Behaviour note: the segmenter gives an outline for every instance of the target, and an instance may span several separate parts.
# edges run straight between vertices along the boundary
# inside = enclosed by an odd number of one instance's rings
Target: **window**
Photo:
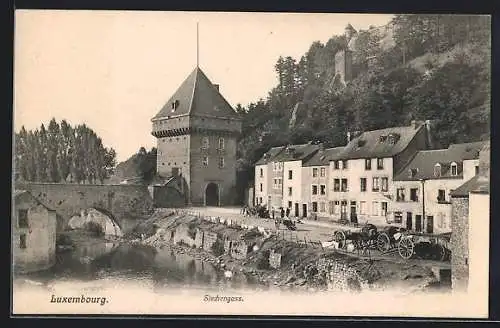
[[[365,170],[371,170],[371,159],[365,159]]]
[[[475,175],[478,175],[479,173],[479,166],[475,166]]]
[[[334,179],[334,191],[338,192],[339,190],[340,192],[340,179]]]
[[[207,137],[203,137],[202,140],[202,148],[204,149],[208,149],[209,147],[209,138]]]
[[[367,214],[367,205],[366,201],[360,201],[360,214],[363,215]]]
[[[365,192],[367,188],[367,179],[365,178],[360,178],[360,188],[361,192]]]
[[[288,179],[291,180],[293,179],[293,172],[294,171],[290,170],[288,172]]]
[[[341,205],[340,210],[341,217],[342,219],[346,219],[347,217],[347,202],[348,201],[345,200],[341,201]]]
[[[379,191],[379,179],[378,177],[374,177],[372,183],[372,191]]]
[[[457,165],[456,163],[452,163],[451,166],[451,175],[453,176],[457,176],[458,174],[457,169]]]
[[[312,172],[313,170],[313,177],[317,177],[318,175],[318,169],[317,168],[313,168]]]
[[[341,162],[337,160],[335,161],[334,162],[334,169],[338,170],[339,168],[339,162]]]
[[[292,206],[292,201],[288,201],[288,208],[290,208],[291,210]]]
[[[19,242],[19,248],[24,249],[28,248],[27,247],[26,236],[26,234],[22,234],[18,237],[20,237]]]
[[[317,212],[318,210],[318,203],[316,202],[312,202],[312,210],[313,212]]]
[[[218,142],[219,148],[220,150],[224,150],[225,146],[225,142],[224,138],[219,138]]]
[[[320,212],[322,213],[326,212],[326,209],[325,202],[320,202]]]
[[[384,165],[383,158],[377,158],[377,169],[380,170],[384,169]]]
[[[260,177],[263,178],[263,170],[264,169],[260,168]]]
[[[345,190],[346,192],[348,188],[347,179],[341,179],[341,191],[345,192]]]
[[[312,193],[313,195],[317,195],[318,193],[318,187],[317,185],[313,185],[312,188]]]
[[[387,216],[387,204],[388,206],[387,202],[381,202],[381,215],[383,216]]]
[[[395,212],[394,215],[394,222],[397,223],[402,223],[402,216],[403,218],[402,212]]]
[[[260,192],[263,192],[263,185],[264,184],[260,183]]]
[[[288,187],[288,196],[292,196],[292,187]]]
[[[439,163],[435,165],[434,168],[434,176],[437,177],[441,177],[441,166]]]
[[[225,164],[224,158],[223,157],[219,157],[219,168],[224,168]]]
[[[397,190],[396,197],[396,201],[405,201],[405,188],[398,188]]]
[[[28,223],[28,210],[26,209],[19,209],[18,212],[18,224],[19,228],[28,228],[29,224]]]
[[[208,156],[204,156],[202,162],[204,166],[208,166]]]
[[[447,226],[446,217],[444,213],[440,212],[439,214],[438,212],[438,226],[441,228],[447,228]]]
[[[445,190],[441,189],[438,190],[438,194],[437,198],[438,202],[444,202],[446,197],[445,198],[446,193]]]
[[[326,185],[320,185],[320,194],[322,195],[326,195]]]
[[[342,160],[342,169],[347,169],[348,167],[348,161],[346,160]]]
[[[321,168],[320,169],[320,175],[321,177],[325,177],[326,173],[326,169],[323,167]]]
[[[263,202],[263,201],[262,197],[259,197],[260,204],[264,203]]]
[[[378,216],[380,211],[379,208],[379,203],[375,201],[373,202],[372,203],[372,215],[377,216]]]
[[[329,215],[333,215],[334,213],[334,203],[333,201],[329,201],[328,206],[329,204],[329,210],[328,208]]]
[[[410,191],[410,200],[416,202],[418,202],[418,189],[416,188],[411,188]]]
[[[388,179],[387,177],[383,177],[382,179],[381,177],[381,189],[383,192],[387,192],[388,190]]]
[[[339,214],[340,212],[340,202],[338,201],[334,201],[334,205],[333,210],[334,214]]]

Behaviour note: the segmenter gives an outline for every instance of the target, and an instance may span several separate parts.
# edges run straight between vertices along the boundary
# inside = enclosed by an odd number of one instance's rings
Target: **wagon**
[[[451,253],[449,245],[451,237],[451,233],[437,234],[439,235],[413,232],[406,232],[402,235],[398,245],[398,252],[403,259],[417,258],[442,261],[449,261],[451,257]]]
[[[380,232],[374,224],[365,224],[364,227],[339,230],[334,232],[334,239],[338,244],[338,248],[343,249],[347,248],[347,245],[349,241],[354,245],[354,249],[376,249],[383,253],[397,248],[398,241],[404,229],[396,226],[385,226]]]

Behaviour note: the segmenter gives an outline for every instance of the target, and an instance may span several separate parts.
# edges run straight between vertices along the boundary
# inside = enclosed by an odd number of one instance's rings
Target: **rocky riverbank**
[[[397,289],[412,292],[425,290],[429,285],[436,285],[436,279],[430,269],[413,264],[395,261],[362,259],[329,250],[279,239],[271,232],[259,230],[258,227],[239,227],[212,219],[209,225],[210,219],[180,213],[166,212],[157,212],[150,219],[139,225],[133,233],[127,236],[128,242],[149,245],[159,249],[170,249],[178,254],[185,254],[212,264],[216,268],[224,272],[228,280],[235,274],[243,274],[255,281],[262,287],[272,288],[313,291],[324,290],[351,291]],[[244,258],[235,258],[230,248],[217,255],[213,248],[208,248],[195,244],[196,234],[205,231],[217,231],[218,236],[234,235],[235,231],[251,230],[258,237]],[[171,237],[183,225],[187,226],[187,232],[193,243]]]

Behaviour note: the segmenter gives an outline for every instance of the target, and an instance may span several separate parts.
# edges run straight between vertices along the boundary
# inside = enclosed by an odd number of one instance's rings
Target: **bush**
[[[265,250],[259,254],[257,259],[256,264],[257,269],[262,270],[266,270],[270,268],[269,262],[270,250]]]
[[[224,246],[223,242],[219,239],[217,239],[214,243],[211,248],[212,252],[215,256],[219,256],[224,254],[225,250],[224,251]]]
[[[84,230],[85,230],[92,233],[95,236],[100,236],[98,237],[104,236],[104,231],[101,225],[95,222],[91,221],[87,222],[86,221],[84,225],[83,226]]]

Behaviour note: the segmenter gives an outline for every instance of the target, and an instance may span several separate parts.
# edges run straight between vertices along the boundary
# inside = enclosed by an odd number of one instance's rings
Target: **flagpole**
[[[196,49],[197,55],[196,62],[196,66],[199,67],[199,24],[197,21],[196,32]]]

